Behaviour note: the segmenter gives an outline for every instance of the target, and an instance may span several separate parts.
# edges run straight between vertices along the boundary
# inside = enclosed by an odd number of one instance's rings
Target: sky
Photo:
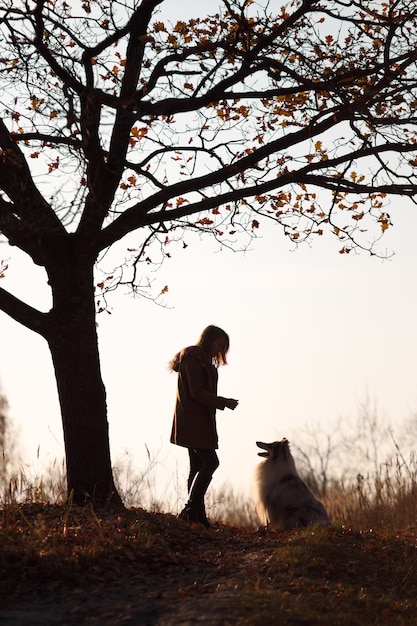
[[[299,446],[308,427],[331,430],[338,419],[355,421],[359,405],[369,396],[378,405],[378,411],[395,429],[417,411],[417,390],[415,382],[417,367],[417,298],[415,286],[417,214],[413,207],[392,207],[393,228],[385,232],[383,243],[396,254],[386,261],[367,255],[340,255],[334,238],[318,238],[311,247],[301,247],[295,252],[278,227],[269,225],[247,253],[220,252],[212,243],[198,241],[165,263],[154,277],[157,284],[169,286],[165,308],[119,291],[111,300],[111,314],[103,313],[97,319],[103,378],[107,391],[112,459],[115,465],[129,467],[132,474],[147,471],[153,498],[174,507],[187,473],[187,451],[169,443],[177,376],[167,371],[168,360],[181,348],[196,341],[203,327],[214,322],[230,334],[229,364],[219,370],[219,395],[240,399],[236,411],[218,411],[220,465],[212,487],[219,489],[226,484],[238,493],[251,494],[253,473],[258,461],[256,440],[273,441],[285,437]],[[64,457],[61,421],[52,366],[46,342],[0,312],[0,380],[10,406],[9,413],[25,455],[25,472],[36,477],[51,463]],[[40,267],[31,272],[24,262],[23,255],[18,254],[2,284],[35,306],[43,307],[48,294]]]
[[[296,250],[277,225],[264,223],[250,250],[242,254],[220,249],[214,242],[196,240],[172,257],[153,276],[156,288],[169,285],[164,308],[146,299],[134,298],[120,290],[111,297],[111,314],[103,313],[98,316],[98,331],[103,377],[107,392],[112,463],[130,467],[133,473],[146,471],[155,499],[166,502],[174,510],[183,503],[179,502],[187,471],[187,451],[169,443],[175,398],[176,376],[168,372],[167,363],[180,348],[195,343],[206,324],[218,324],[230,334],[229,364],[219,370],[219,395],[240,399],[236,411],[217,412],[220,466],[212,483],[215,490],[226,484],[238,492],[250,493],[254,470],[258,462],[256,440],[271,441],[284,437],[299,444],[307,427],[330,428],[338,420],[355,420],[360,403],[369,396],[377,404],[379,413],[396,429],[417,411],[417,291],[414,284],[417,266],[417,210],[411,203],[395,197],[389,209],[393,224],[383,236],[378,250],[396,254],[385,261],[365,253],[339,255],[340,244],[330,233]],[[64,457],[62,429],[53,369],[46,342],[0,312],[0,383],[9,403],[9,413],[24,456],[26,473],[37,476],[51,463]],[[1,286],[43,310],[50,297],[42,268],[33,267],[21,252],[0,247],[0,259],[10,258],[9,268]],[[185,16],[203,4],[180,3]]]

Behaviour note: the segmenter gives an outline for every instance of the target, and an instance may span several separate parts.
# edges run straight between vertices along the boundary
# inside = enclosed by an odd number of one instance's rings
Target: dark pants
[[[219,460],[215,449],[203,449],[189,448],[190,470],[188,481],[189,501],[195,504],[203,504],[205,494],[212,479],[213,474],[219,465]]]

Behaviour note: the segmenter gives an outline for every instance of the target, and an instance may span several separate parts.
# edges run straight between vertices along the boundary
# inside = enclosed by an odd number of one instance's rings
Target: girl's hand
[[[234,399],[226,399],[225,407],[230,408],[228,409],[234,410],[237,406],[239,402],[238,400]]]

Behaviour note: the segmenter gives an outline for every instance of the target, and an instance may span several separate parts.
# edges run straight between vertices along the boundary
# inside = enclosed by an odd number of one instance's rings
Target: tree
[[[340,466],[340,457],[341,441],[339,425],[338,423],[331,433],[323,431],[318,424],[313,424],[307,428],[303,435],[303,442],[301,446],[293,445],[295,455],[297,459],[297,465],[303,478],[312,489],[321,496],[326,496],[328,492],[329,487],[335,480],[339,480],[340,476],[336,476],[332,473],[335,457],[338,461],[338,470],[344,470]]]
[[[266,218],[275,221],[295,244],[326,231],[340,239],[341,254],[357,248],[375,253],[374,243],[392,223],[387,208],[390,195],[413,197],[417,190],[417,148],[415,131],[417,100],[417,9],[406,0],[375,1],[293,0],[278,10],[265,0],[224,0],[217,15],[168,24],[158,12],[163,0],[86,0],[77,4],[58,0],[21,1],[3,0],[0,10],[1,38],[0,231],[10,246],[17,246],[45,270],[53,303],[47,312],[37,310],[0,288],[0,309],[47,340],[52,356],[61,406],[69,490],[76,503],[121,504],[111,473],[105,391],[101,375],[96,332],[96,307],[105,309],[105,293],[122,282],[141,292],[144,267],[169,256],[176,243],[186,245],[187,230],[210,234],[226,245],[234,246],[241,235],[254,236]],[[102,254],[132,233],[137,237],[129,266],[121,262],[116,273],[99,281],[94,269]]]
[[[8,404],[7,399],[0,386],[0,454],[1,456],[0,461],[2,469],[0,472],[1,477],[0,480],[0,484],[4,483],[6,475],[6,467],[7,463],[6,458],[6,440],[8,417],[7,418]]]
[[[301,435],[302,442],[300,446],[293,445],[297,464],[303,477],[316,492],[323,496],[327,494],[330,487],[342,481],[346,481],[355,483],[361,475],[371,476],[375,480],[381,475],[381,466],[389,464],[393,450],[391,428],[379,414],[377,405],[367,396],[358,405],[358,415],[356,421],[348,416],[336,420],[330,430],[325,430],[317,423],[309,424]]]
[[[7,398],[0,384],[0,486],[3,497],[10,493],[11,485],[11,481],[14,477],[15,472],[21,464],[21,455],[17,445],[17,438],[13,423],[9,415],[9,406]]]

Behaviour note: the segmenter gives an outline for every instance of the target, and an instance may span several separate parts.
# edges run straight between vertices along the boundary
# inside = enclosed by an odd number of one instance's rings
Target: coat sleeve
[[[223,410],[225,407],[226,399],[215,394],[206,389],[204,383],[204,371],[200,359],[195,355],[190,355],[183,359],[181,366],[181,375],[186,379],[188,386],[190,395],[193,400],[210,408]]]

